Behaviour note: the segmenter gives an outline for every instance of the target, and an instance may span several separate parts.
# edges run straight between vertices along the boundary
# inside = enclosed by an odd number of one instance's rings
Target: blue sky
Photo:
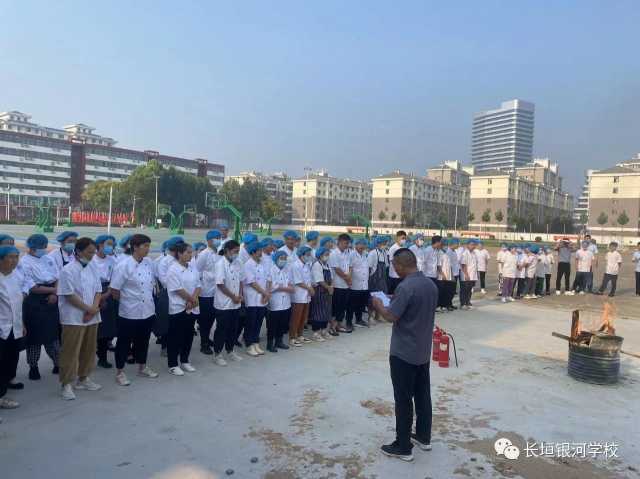
[[[32,114],[35,122],[53,126],[81,122],[95,126],[98,133],[118,138],[120,146],[147,149],[224,163],[231,174],[252,168],[264,171],[282,170],[300,176],[306,166],[327,168],[333,175],[366,178],[397,168],[418,173],[444,160],[470,161],[471,122],[474,112],[497,107],[501,101],[517,97],[536,103],[535,154],[557,160],[572,192],[580,185],[584,168],[608,166],[640,151],[640,35],[640,1],[513,2],[343,1],[304,2],[122,1],[101,2],[4,0],[0,5],[4,44],[0,48],[0,110],[16,109]]]

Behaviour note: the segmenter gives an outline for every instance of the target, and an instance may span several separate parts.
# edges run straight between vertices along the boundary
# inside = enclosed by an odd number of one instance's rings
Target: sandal
[[[18,408],[20,404],[16,401],[11,399],[6,398],[2,398],[1,400],[0,398],[0,409],[13,409]]]

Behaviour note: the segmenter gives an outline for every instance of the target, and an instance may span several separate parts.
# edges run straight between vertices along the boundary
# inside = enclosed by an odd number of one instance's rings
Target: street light
[[[155,215],[154,228],[157,229],[159,228],[158,221],[158,181],[160,177],[161,176],[155,175],[154,174],[155,184]]]
[[[11,187],[8,183],[6,189],[7,198],[6,213],[6,219],[8,223],[10,219],[10,195]]]
[[[309,185],[308,186],[309,178],[309,172],[313,170],[309,167],[304,167],[305,175],[306,175],[305,188],[304,190],[305,194],[305,201],[304,224],[304,233],[306,234],[307,230],[308,214],[308,201],[309,189],[308,191]]]

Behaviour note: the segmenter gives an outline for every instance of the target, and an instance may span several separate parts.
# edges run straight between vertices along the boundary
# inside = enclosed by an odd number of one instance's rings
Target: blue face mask
[[[62,246],[62,250],[67,253],[70,254],[72,254],[75,250],[75,243],[64,243]]]
[[[45,249],[36,249],[35,252],[35,256],[38,258],[40,258],[46,255],[47,254],[47,250]]]
[[[212,240],[212,247],[213,249],[217,249],[220,246],[221,242],[221,241],[217,239],[213,239],[215,240]]]
[[[287,260],[278,260],[276,264],[279,269],[283,269],[287,264]]]
[[[302,258],[304,263],[306,264],[310,264],[313,263],[313,258],[311,256],[307,255]]]
[[[86,266],[91,260],[81,257],[77,257],[77,260],[84,266]]]
[[[109,245],[105,245],[103,248],[103,253],[106,255],[112,255],[114,251],[114,249],[113,247]]]

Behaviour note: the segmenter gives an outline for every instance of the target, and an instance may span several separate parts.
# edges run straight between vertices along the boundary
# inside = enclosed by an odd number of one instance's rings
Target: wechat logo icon
[[[512,444],[510,440],[506,438],[499,438],[494,444],[494,448],[498,456],[503,456],[510,460],[517,460],[520,454],[520,449]]]

